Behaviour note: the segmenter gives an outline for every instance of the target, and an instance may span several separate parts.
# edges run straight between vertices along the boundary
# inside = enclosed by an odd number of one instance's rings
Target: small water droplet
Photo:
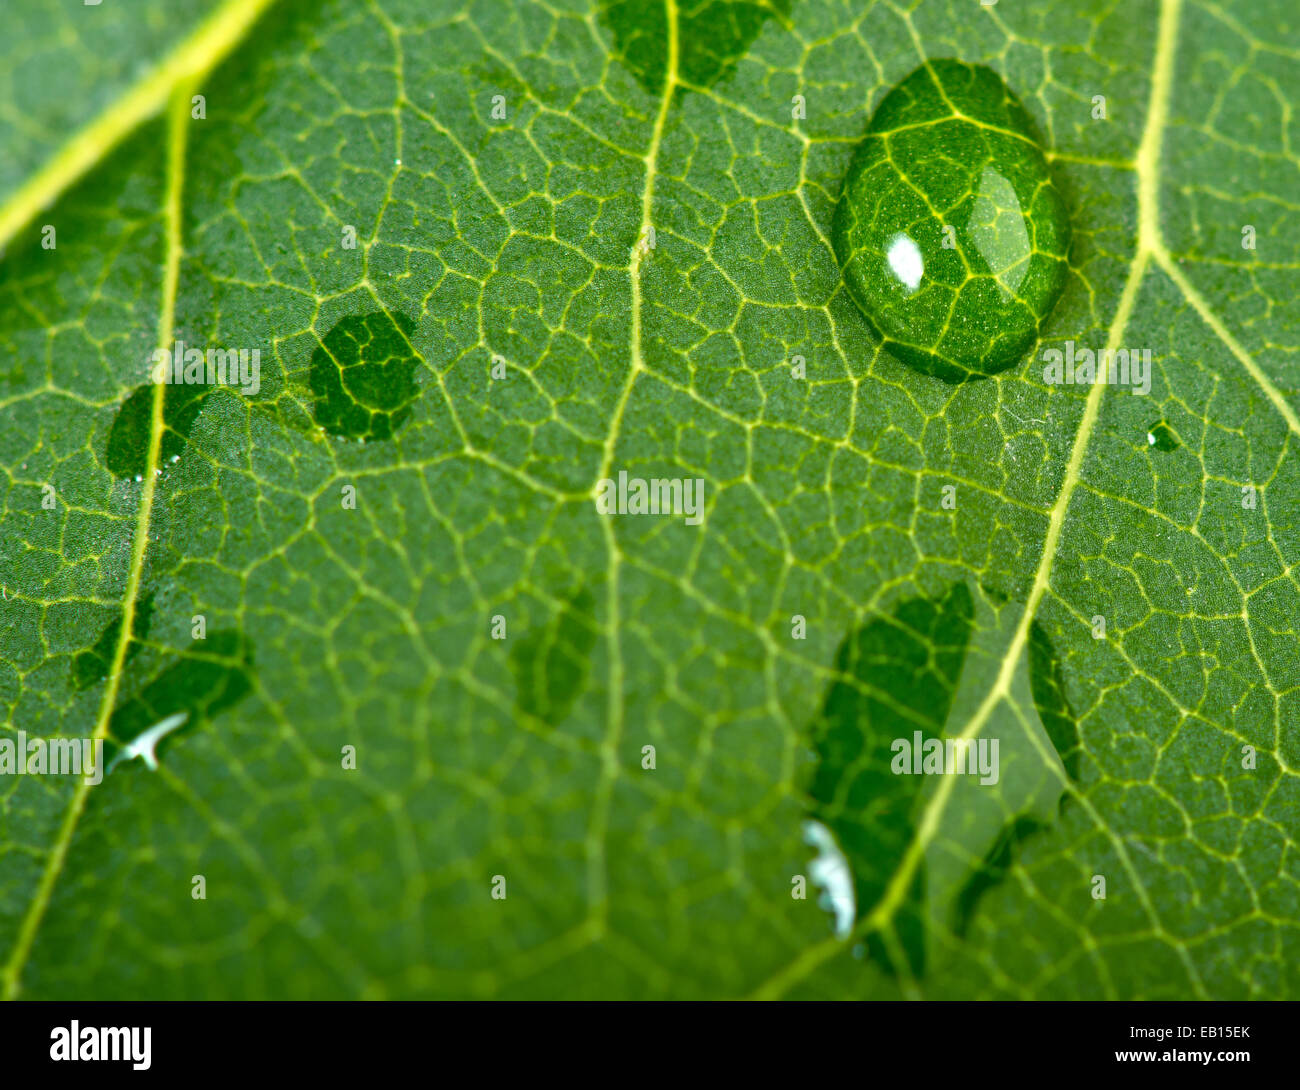
[[[1182,445],[1177,435],[1169,425],[1163,422],[1159,422],[1151,427],[1147,434],[1147,442],[1149,447],[1160,451],[1172,451]]]
[[[1071,231],[1066,207],[1037,141],[1029,115],[1000,76],[989,68],[947,59],[927,62],[904,79],[881,101],[853,158],[833,220],[832,239],[850,295],[893,355],[918,370],[952,382],[993,374],[1012,366],[1036,343],[1041,327],[1061,295],[1067,276]]]

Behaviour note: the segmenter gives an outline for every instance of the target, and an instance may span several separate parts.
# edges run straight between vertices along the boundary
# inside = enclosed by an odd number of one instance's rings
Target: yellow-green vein
[[[131,634],[147,548],[160,457],[166,384],[156,383],[152,389],[151,420],[148,451],[133,539],[130,568],[123,598],[123,612],[105,689],[99,707],[93,738],[98,741],[107,737]],[[181,83],[175,88],[168,115],[167,138],[165,229],[165,260],[157,344],[164,351],[172,344],[176,295],[183,244],[181,226],[186,141],[190,119],[191,83]],[[79,779],[33,898],[19,928],[18,935],[0,977],[0,992],[6,1000],[18,997],[21,975],[66,859],[75,831],[88,799],[91,784]]]
[[[0,208],[0,252],[42,210],[104,158],[143,121],[160,111],[180,84],[192,84],[212,69],[242,40],[251,26],[275,0],[227,0],[185,40],[95,119],[72,136],[45,164],[10,196]]]
[[[1106,349],[1113,353],[1121,343],[1149,263],[1155,258],[1159,244],[1159,157],[1171,86],[1181,0],[1162,0],[1155,63],[1146,122],[1136,161],[1139,232],[1133,258],[1108,334]],[[1030,625],[1047,590],[1070,500],[1082,473],[1083,462],[1107,386],[1099,381],[1090,390],[1057,497],[1050,514],[1043,550],[1026,604],[993,685],[958,737],[975,739],[1001,702],[1009,699],[1018,664],[1026,646]],[[936,833],[956,780],[946,776],[923,810],[916,831],[879,901],[858,923],[848,936],[831,938],[811,948],[756,990],[755,998],[776,998],[843,948],[888,925],[903,901]],[[1155,923],[1154,909],[1140,884],[1135,892]],[[1183,962],[1195,984],[1200,984],[1188,959]]]
[[[610,519],[602,520],[609,560],[607,577],[609,650],[608,728],[601,749],[601,768],[586,847],[588,866],[588,910],[596,913],[603,926],[606,907],[605,842],[611,798],[618,771],[618,753],[623,727],[623,667],[620,639],[621,617],[619,594],[622,559]],[[630,355],[628,372],[613,412],[597,481],[610,477],[621,421],[639,374],[644,370],[642,351],[642,296],[640,280],[643,263],[648,254],[658,161],[668,115],[678,82],[679,54],[677,0],[666,0],[668,55],[661,102],[645,157],[646,169],[640,224],[629,267],[630,293]],[[593,484],[593,497],[598,483]]]

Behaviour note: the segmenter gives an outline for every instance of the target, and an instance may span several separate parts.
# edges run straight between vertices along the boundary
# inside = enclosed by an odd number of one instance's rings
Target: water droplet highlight
[[[899,234],[891,241],[886,255],[891,271],[907,290],[909,295],[917,289],[924,273],[924,261],[921,253],[914,241],[904,234]]]
[[[857,913],[853,876],[848,861],[831,831],[819,822],[810,820],[803,823],[804,842],[817,850],[818,854],[809,865],[809,875],[815,885],[821,889],[819,904],[833,915],[833,930],[836,937],[843,939],[851,933]]]
[[[1015,364],[1037,341],[1040,330],[1061,295],[1067,276],[1071,231],[1066,207],[1035,137],[1031,119],[1007,84],[991,69],[954,60],[934,60],[915,70],[882,99],[853,158],[833,220],[832,241],[850,294],[892,354],[917,370],[953,382],[995,374]]]
[[[156,771],[158,767],[156,748],[161,739],[181,727],[188,718],[188,712],[183,711],[169,716],[139,734],[119,750],[107,768],[110,773],[120,763],[138,758],[142,759],[146,767],[152,771]]]

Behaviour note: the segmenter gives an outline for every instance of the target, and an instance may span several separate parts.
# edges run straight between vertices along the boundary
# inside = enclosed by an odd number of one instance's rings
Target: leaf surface
[[[0,128],[14,154],[0,169],[0,583],[0,702],[8,737],[129,737],[181,709],[190,719],[158,744],[159,770],[130,761],[93,789],[57,776],[0,776],[0,963],[5,994],[32,997],[1294,997],[1300,990],[1299,579],[1296,136],[1288,95],[1300,78],[1300,28],[1283,2],[1095,4],[632,3],[343,0],[258,4],[115,5],[51,20],[22,2]],[[883,351],[844,289],[828,236],[844,172],[876,103],[918,63],[947,55],[994,68],[1032,115],[1072,216],[1071,274],[1036,354],[992,379],[955,385],[914,372]],[[940,679],[922,729],[1003,744],[999,783],[924,777],[887,816],[840,814],[846,830],[888,829],[860,882],[854,934],[837,938],[816,899],[790,896],[810,862],[802,824],[859,781],[826,764],[912,714],[925,677]],[[174,403],[148,385],[152,351],[175,344],[261,351],[260,389],[212,388]],[[1040,351],[1066,345],[1152,350],[1151,390],[1045,384]],[[704,521],[598,514],[596,482],[619,476],[704,480]],[[104,137],[43,210],[29,186],[88,127]],[[137,77],[111,58],[168,54],[196,39],[217,66]],[[44,42],[84,74],[35,102],[30,59]],[[165,112],[121,126],[120,102],[148,78]]]

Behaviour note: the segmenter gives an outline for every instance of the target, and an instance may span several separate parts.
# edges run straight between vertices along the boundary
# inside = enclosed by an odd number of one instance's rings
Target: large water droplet
[[[419,359],[411,343],[415,325],[404,314],[378,311],[343,319],[332,327],[312,356],[309,385],[316,396],[315,419],[324,430],[337,437],[363,440],[390,438],[407,418],[419,390],[414,378]]]
[[[732,69],[758,35],[767,19],[775,15],[780,23],[789,23],[794,0],[707,0],[703,3],[679,4],[676,9],[679,77],[692,87],[710,87]],[[662,93],[669,57],[668,8],[662,3],[648,3],[643,0],[600,0],[599,13],[602,22],[612,30],[617,53],[647,91],[656,96]]]
[[[1029,351],[1061,293],[1067,276],[1070,227],[1065,205],[1037,142],[1029,116],[1005,82],[990,69],[953,60],[928,61],[898,84],[880,103],[853,158],[833,221],[832,240],[850,293],[893,355],[920,371],[954,382],[1004,371]]]

